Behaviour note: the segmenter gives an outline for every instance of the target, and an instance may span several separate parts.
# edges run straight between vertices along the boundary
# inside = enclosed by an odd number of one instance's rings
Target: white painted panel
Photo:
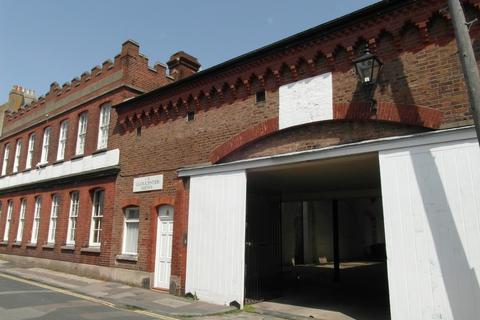
[[[186,291],[197,295],[200,300],[217,304],[227,305],[234,300],[243,305],[244,295],[244,275],[246,204],[246,175],[244,171],[235,172],[200,176],[192,177],[190,181],[190,194],[188,232]]]
[[[105,152],[83,157],[77,159],[37,168],[26,172],[21,172],[14,175],[7,176],[0,178],[0,190],[36,183],[44,181],[82,174],[118,165],[119,163],[119,149],[113,149]]]
[[[393,320],[448,319],[463,320],[478,319],[480,312],[480,196],[480,150],[476,139],[427,145],[379,152],[383,200],[391,312]]]
[[[279,128],[282,129],[289,127],[318,121],[325,120],[333,120],[333,104],[332,73],[327,73],[317,76],[284,85],[279,88]]]

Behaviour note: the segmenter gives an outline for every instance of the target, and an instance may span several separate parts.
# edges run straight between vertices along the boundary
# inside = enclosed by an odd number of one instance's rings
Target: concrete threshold
[[[284,319],[293,320],[305,320],[309,319],[324,320],[356,320],[348,316],[339,312],[332,311],[323,309],[312,308],[299,306],[295,306],[282,303],[266,302],[261,302],[256,304],[252,305],[255,313],[262,315],[275,317]]]

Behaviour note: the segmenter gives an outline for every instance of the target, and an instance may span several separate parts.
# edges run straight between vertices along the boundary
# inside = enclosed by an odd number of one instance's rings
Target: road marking
[[[106,306],[117,310],[126,311],[132,312],[148,316],[154,318],[164,320],[179,320],[176,318],[162,315],[147,311],[141,310],[131,310],[127,308],[118,306],[110,302],[105,301],[98,299],[82,294],[58,288],[45,284],[39,283],[29,280],[10,275],[0,273],[0,277],[20,282],[31,285],[50,290],[56,292],[71,296],[88,301]]]
[[[178,320],[177,318],[173,318],[171,317],[165,316],[158,314],[143,310],[135,310],[136,313],[152,317],[159,319],[166,320]]]
[[[12,295],[16,294],[31,293],[46,293],[50,291],[46,290],[17,290],[15,291],[0,291],[0,295]]]

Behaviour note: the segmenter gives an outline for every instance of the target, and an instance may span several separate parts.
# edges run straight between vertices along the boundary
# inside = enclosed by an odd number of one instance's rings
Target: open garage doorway
[[[264,311],[288,313],[321,319],[357,319],[380,320],[390,319],[384,229],[378,155],[373,153],[357,156],[345,157],[248,171],[246,237],[245,303],[255,303],[254,307]]]

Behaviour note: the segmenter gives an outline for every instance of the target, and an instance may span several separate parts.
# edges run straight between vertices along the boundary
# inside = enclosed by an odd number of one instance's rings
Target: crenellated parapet
[[[422,50],[439,47],[454,41],[450,18],[445,1],[439,0],[424,0],[420,1],[391,1],[392,4],[381,4],[370,13],[352,14],[304,32],[201,72],[195,76],[162,88],[136,100],[135,108],[130,101],[119,106],[119,123],[127,131],[144,124],[159,122],[186,115],[190,110],[194,111],[205,110],[244,99],[261,90],[276,91],[279,86],[327,72],[332,72],[345,83],[344,76],[350,79],[349,87],[354,87],[356,83],[353,67],[353,60],[363,52],[366,44],[383,62],[396,61],[395,69],[406,68],[402,65],[401,57],[416,54]],[[397,83],[391,84],[384,80],[376,94],[384,94],[389,90],[391,96],[395,95],[398,88],[392,86],[406,86],[401,80],[397,70],[392,69]],[[480,0],[463,1],[468,20],[480,16]],[[473,24],[471,32],[473,38],[478,39],[480,35],[480,24]],[[344,103],[348,99],[337,93],[335,102]],[[394,101],[397,105],[405,105],[417,103],[406,98],[401,103]],[[433,101],[428,103],[427,107],[437,107]],[[343,89],[336,83],[334,78],[334,89]],[[417,68],[421,71],[429,67],[421,65]],[[388,99],[401,99],[397,97],[386,97]],[[355,92],[348,92],[350,98]]]
[[[121,86],[128,86],[137,93],[143,93],[173,81],[167,74],[166,67],[160,63],[150,66],[148,58],[140,52],[138,43],[128,39],[122,46],[121,51],[113,60],[109,59],[76,77],[60,85],[56,82],[51,83],[49,91],[37,99],[23,106],[16,111],[7,113],[5,121],[4,133],[26,126],[35,122],[36,120],[54,116],[104,94]]]

